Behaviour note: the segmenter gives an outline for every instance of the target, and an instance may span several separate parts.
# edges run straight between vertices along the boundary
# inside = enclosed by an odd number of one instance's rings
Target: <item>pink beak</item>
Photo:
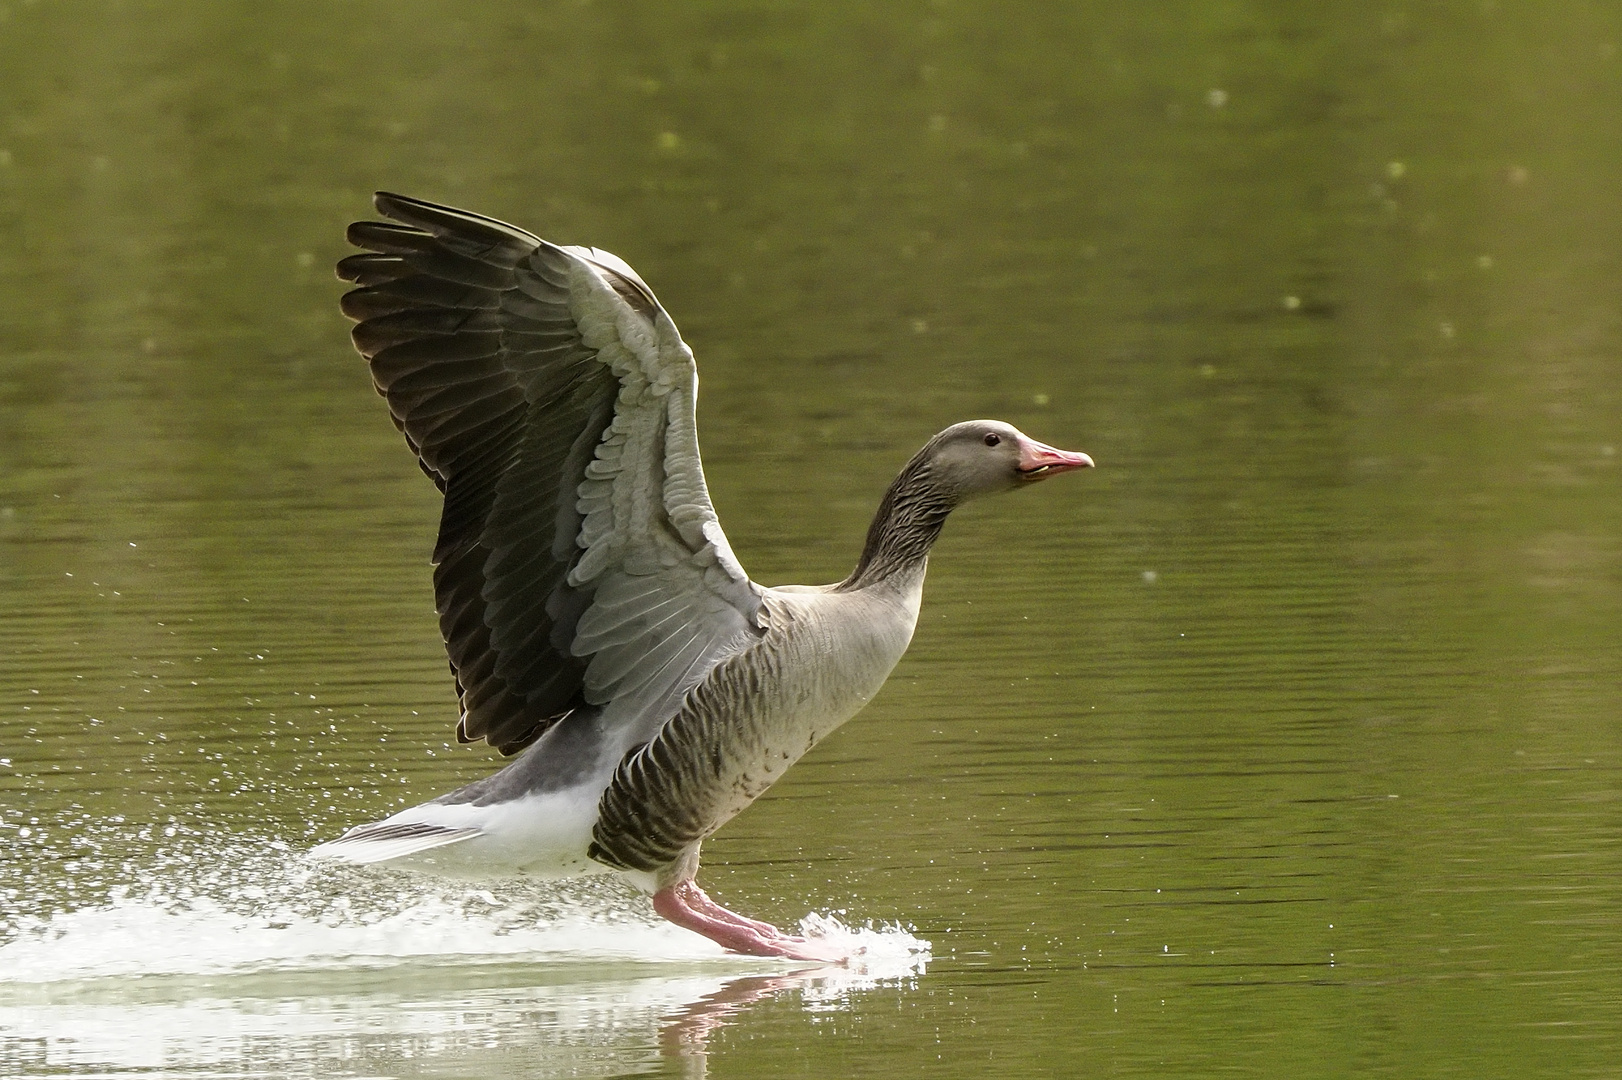
[[[1032,481],[1069,470],[1094,467],[1094,461],[1085,453],[1064,451],[1022,436],[1019,443],[1020,455],[1018,470],[1023,480]]]

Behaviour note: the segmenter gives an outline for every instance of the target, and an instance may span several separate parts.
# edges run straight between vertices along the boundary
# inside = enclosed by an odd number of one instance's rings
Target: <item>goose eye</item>
[[[1002,440],[998,434],[994,433],[989,433],[984,436],[984,444],[989,447],[993,447],[999,445]]]

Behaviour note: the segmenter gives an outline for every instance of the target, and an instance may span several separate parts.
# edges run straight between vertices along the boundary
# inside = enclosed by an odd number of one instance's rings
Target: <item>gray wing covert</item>
[[[607,253],[561,248],[493,219],[380,192],[376,208],[394,222],[357,222],[348,237],[367,252],[340,261],[339,276],[360,286],[343,297],[343,311],[358,322],[352,333],[396,424],[445,499],[434,559],[438,615],[461,704],[458,735],[463,741],[486,740],[506,754],[524,748],[575,707],[618,700],[658,702],[678,693],[737,640],[753,635],[759,593],[733,558],[706,494],[693,422],[697,383],[690,353],[642,281]]]

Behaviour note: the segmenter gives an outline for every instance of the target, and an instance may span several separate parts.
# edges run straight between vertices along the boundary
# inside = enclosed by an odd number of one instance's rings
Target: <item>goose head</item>
[[[1088,454],[1061,450],[1032,439],[1010,424],[993,420],[972,420],[953,425],[933,437],[920,454],[931,481],[949,493],[955,502],[1025,486],[1065,471],[1094,466]]]

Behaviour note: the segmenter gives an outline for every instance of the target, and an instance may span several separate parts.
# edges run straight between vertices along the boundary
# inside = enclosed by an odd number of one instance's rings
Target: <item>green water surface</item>
[[[739,559],[764,583],[836,580],[848,571],[880,491],[923,438],[957,419],[998,416],[1101,467],[956,514],[936,552],[914,646],[879,699],[706,845],[705,882],[739,909],[790,924],[810,910],[909,926],[934,949],[924,973],[825,994],[788,979],[699,981],[621,1031],[645,968],[428,966],[240,980],[105,978],[67,993],[0,986],[0,1075],[950,1077],[1618,1077],[1622,1064],[1622,10],[1615,2],[773,3],[0,2],[0,945],[159,884],[178,897],[193,863],[248,850],[290,852],[491,771],[491,752],[459,747],[426,566],[438,507],[347,341],[331,267],[375,187],[450,202],[624,256],[655,288],[700,359],[702,445],[713,496]],[[182,1011],[204,998],[196,1024],[246,1024],[223,1051],[74,1052],[71,1037],[28,1030],[38,1006],[85,1010],[82,1039],[122,1007]],[[324,1002],[354,1021],[343,1037],[264,1038],[244,1019]],[[433,1038],[386,1019],[430,997],[444,1013]]]

